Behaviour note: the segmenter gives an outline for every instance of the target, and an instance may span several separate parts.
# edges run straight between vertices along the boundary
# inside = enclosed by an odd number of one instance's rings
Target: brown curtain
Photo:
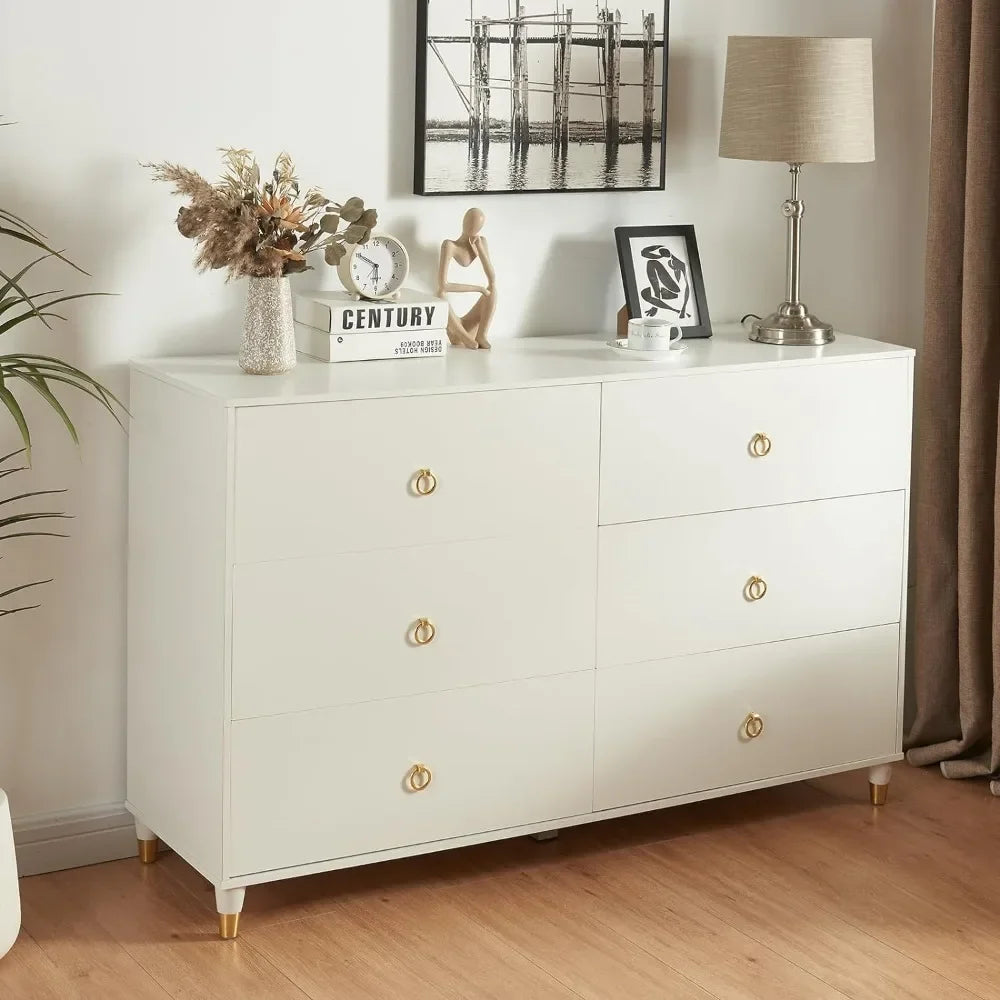
[[[907,736],[908,760],[915,765],[939,763],[946,777],[993,776],[993,793],[1000,795],[1000,491],[998,481],[998,422],[1000,418],[1000,0],[936,0],[924,344],[918,358],[916,484],[912,526],[916,567],[916,595],[910,610],[914,621],[915,717]]]

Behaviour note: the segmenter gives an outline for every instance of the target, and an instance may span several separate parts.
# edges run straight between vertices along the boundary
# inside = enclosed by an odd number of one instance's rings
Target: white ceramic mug
[[[656,318],[644,318],[630,319],[627,325],[628,335],[628,346],[629,350],[646,351],[668,351],[682,339],[683,333],[682,328],[671,324],[668,320]]]

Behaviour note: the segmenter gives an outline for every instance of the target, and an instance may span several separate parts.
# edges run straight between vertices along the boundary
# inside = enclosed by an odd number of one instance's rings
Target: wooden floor
[[[1000,997],[1000,806],[983,783],[947,782],[936,772],[897,767],[887,808],[871,809],[864,774],[845,775],[565,831],[558,841],[538,844],[526,838],[249,889],[240,941],[218,941],[211,887],[170,853],[150,868],[126,861],[21,880],[25,930],[0,969],[2,1000],[163,1000],[328,1000],[428,1000],[482,998],[497,1000],[649,1000],[709,998],[941,1000]]]

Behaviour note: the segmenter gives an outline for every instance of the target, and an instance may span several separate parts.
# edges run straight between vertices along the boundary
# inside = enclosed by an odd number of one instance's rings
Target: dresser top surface
[[[751,343],[742,328],[732,326],[719,328],[711,339],[686,341],[687,350],[673,362],[639,361],[621,357],[605,345],[608,337],[567,335],[500,340],[488,352],[450,348],[444,357],[329,364],[300,355],[296,369],[284,375],[265,377],[242,374],[234,356],[197,356],[134,360],[131,368],[196,394],[211,397],[226,406],[248,406],[389,397],[687,376],[696,374],[911,357],[913,349],[838,333],[835,343],[818,348],[782,348]]]

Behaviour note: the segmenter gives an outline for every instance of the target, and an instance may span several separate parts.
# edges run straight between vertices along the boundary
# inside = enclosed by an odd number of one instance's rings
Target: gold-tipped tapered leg
[[[157,860],[158,852],[158,840],[156,838],[149,840],[138,839],[138,855],[139,859],[142,864],[151,864]]]
[[[238,934],[240,914],[244,905],[245,895],[245,888],[241,887],[229,889],[216,885],[215,890],[216,908],[219,918],[219,937],[224,940],[231,940],[237,938]]]
[[[888,784],[878,784],[871,782],[869,783],[870,795],[870,801],[873,806],[882,806],[886,804],[889,786]]]

